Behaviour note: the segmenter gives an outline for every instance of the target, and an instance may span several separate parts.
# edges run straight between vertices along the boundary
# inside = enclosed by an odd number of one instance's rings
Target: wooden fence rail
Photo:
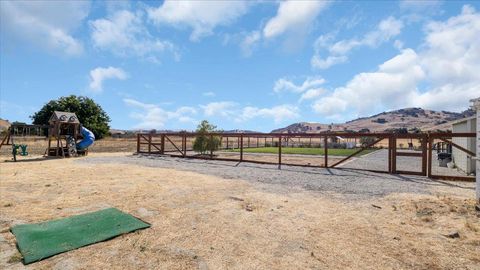
[[[264,164],[277,164],[280,169],[282,165],[327,168],[335,168],[367,149],[386,141],[388,150],[387,164],[388,169],[382,170],[363,168],[355,168],[360,170],[396,174],[405,174],[426,176],[436,179],[475,181],[474,177],[468,176],[436,175],[432,173],[433,148],[436,140],[446,143],[474,158],[475,153],[447,139],[462,137],[468,138],[475,137],[476,133],[430,133],[408,134],[380,133],[342,133],[338,132],[318,133],[215,133],[202,134],[209,138],[220,137],[220,150],[238,149],[238,158],[232,158],[218,157],[212,150],[206,155],[195,154],[193,150],[193,142],[198,134],[190,132],[177,132],[175,133],[159,133],[155,134],[141,133],[137,134],[137,153],[169,155],[175,157],[234,161],[243,162],[250,162]],[[312,147],[312,140],[318,140],[318,147],[323,146],[323,164],[315,165],[309,164],[297,164],[285,162],[281,159],[285,155],[282,148],[296,145]],[[372,138],[368,143],[364,143],[358,150],[351,154],[338,160],[333,159],[333,164],[329,165],[329,147],[337,138],[355,140],[355,145],[358,138]],[[246,160],[244,150],[251,147],[260,147],[263,139],[263,147],[276,147],[278,152],[278,161],[274,162],[262,160]],[[397,170],[397,156],[421,159],[420,164],[421,171]],[[397,146],[399,140],[416,140],[420,142],[417,148],[418,152],[398,151]],[[192,146],[188,147],[189,141]],[[225,141],[227,145],[223,147]]]

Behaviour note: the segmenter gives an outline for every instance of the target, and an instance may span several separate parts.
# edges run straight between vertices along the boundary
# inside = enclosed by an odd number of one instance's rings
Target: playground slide
[[[91,144],[92,145],[95,140],[95,138],[94,133],[82,126],[81,129],[81,133],[83,137],[83,141],[82,139],[78,144],[77,142],[77,149],[80,150],[88,148]]]

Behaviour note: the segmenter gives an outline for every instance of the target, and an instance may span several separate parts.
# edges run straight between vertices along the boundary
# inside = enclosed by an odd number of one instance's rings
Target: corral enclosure
[[[308,134],[294,133],[290,134],[258,133],[218,133],[202,134],[208,139],[219,138],[219,148],[201,155],[193,150],[194,139],[201,134],[183,133],[146,134],[137,134],[137,153],[164,154],[172,156],[205,159],[211,159],[270,164],[312,167],[337,168],[346,168],[378,172],[420,175],[441,179],[474,181],[474,177],[469,173],[442,165],[442,154],[453,149],[464,153],[471,158],[475,157],[475,153],[459,145],[453,141],[463,138],[474,138],[476,133],[434,133],[412,134],[377,133],[338,133]]]
[[[193,145],[198,134],[182,132],[183,133],[153,133],[137,134],[136,138],[108,138],[96,141],[90,150],[94,152],[131,152],[155,154],[164,154],[174,156],[207,159],[213,159],[270,164],[315,167],[357,169],[379,172],[422,175],[434,178],[456,180],[473,180],[471,169],[465,169],[461,160],[473,160],[476,154],[464,141],[474,141],[475,133],[434,133],[412,134],[376,133],[323,133],[319,134],[293,133],[227,133],[207,134],[206,137],[219,137],[219,148],[201,155],[193,150]],[[41,155],[46,153],[47,141],[43,136],[31,136],[35,134],[40,135],[43,130],[40,126],[31,126],[27,128],[20,126],[12,130],[12,141],[17,144],[27,144],[29,153]],[[453,160],[458,167],[441,166],[440,156],[447,152],[453,155]],[[11,154],[11,148],[5,145],[0,149],[0,154],[5,155]]]

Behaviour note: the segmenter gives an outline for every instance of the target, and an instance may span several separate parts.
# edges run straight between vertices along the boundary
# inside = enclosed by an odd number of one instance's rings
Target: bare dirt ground
[[[375,180],[381,188],[383,182],[397,184],[401,193],[387,192],[364,196],[354,199],[337,189],[319,185],[314,189],[308,189],[309,185],[290,185],[290,178],[300,181],[313,181],[311,171],[274,171],[274,166],[258,177],[269,181],[253,181],[252,174],[240,177],[248,169],[255,171],[262,170],[253,166],[244,167],[224,166],[213,161],[196,164],[189,163],[174,165],[175,160],[151,160],[145,157],[133,157],[126,153],[98,154],[92,152],[89,156],[75,159],[45,159],[30,157],[23,162],[0,162],[0,268],[5,269],[333,269],[480,269],[480,214],[474,210],[474,183],[434,182],[427,179],[401,177],[393,179],[383,174],[370,174],[363,176],[350,172],[346,175],[320,171],[315,175],[319,180],[338,181],[351,193],[364,188],[355,178]],[[26,266],[21,263],[14,237],[9,231],[11,225],[49,220],[97,210],[106,207],[116,207],[152,224],[151,228],[115,238],[111,240],[75,250]],[[447,236],[456,231],[459,237]],[[135,162],[142,159],[153,163]],[[228,177],[230,173],[239,177]]]

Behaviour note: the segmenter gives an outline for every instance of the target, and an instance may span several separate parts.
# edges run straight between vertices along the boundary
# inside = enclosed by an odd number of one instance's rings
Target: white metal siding
[[[453,161],[457,168],[469,174],[475,172],[475,161],[469,156],[464,152],[460,150],[455,147],[452,147],[452,153]],[[453,123],[452,129],[453,133],[468,132],[476,132],[476,119],[468,119],[468,120],[454,124]],[[475,138],[454,137],[452,140],[455,143],[475,153],[476,153],[476,149]]]

